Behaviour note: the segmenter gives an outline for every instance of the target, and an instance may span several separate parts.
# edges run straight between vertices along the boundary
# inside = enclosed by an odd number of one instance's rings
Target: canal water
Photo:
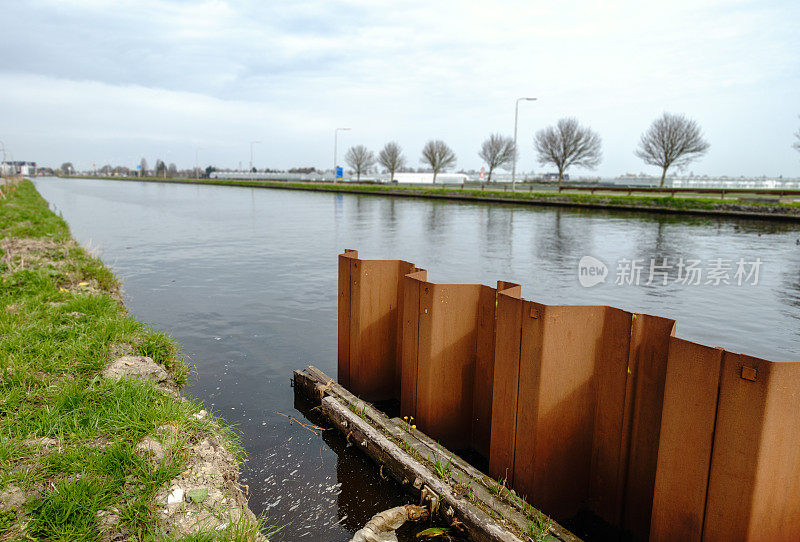
[[[492,205],[248,188],[42,178],[34,180],[39,191],[66,220],[78,242],[95,249],[123,281],[126,304],[134,316],[174,335],[196,366],[196,377],[186,391],[239,427],[249,457],[243,471],[243,483],[249,484],[251,505],[256,513],[267,512],[269,523],[285,526],[278,540],[345,541],[377,511],[406,502],[398,486],[379,477],[370,463],[334,435],[318,437],[277,413],[299,416],[288,381],[293,370],[313,363],[332,376],[336,374],[337,256],[344,248],[356,248],[364,259],[406,259],[427,270],[430,281],[494,284],[498,279],[521,283],[524,298],[550,304],[598,304],[675,318],[680,337],[777,361],[800,361],[800,227],[790,223],[506,205]]]

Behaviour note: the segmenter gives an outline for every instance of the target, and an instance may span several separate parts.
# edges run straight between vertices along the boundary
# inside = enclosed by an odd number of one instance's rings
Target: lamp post
[[[250,144],[250,165],[249,172],[252,173],[253,165],[253,148],[254,144],[259,144],[262,142],[258,141],[251,141]]]
[[[512,173],[512,192],[515,191],[516,177],[516,166],[518,150],[517,149],[517,139],[518,117],[518,109],[520,101],[534,101],[538,99],[534,97],[524,97],[516,99],[515,108],[515,115],[514,146],[514,155]]]
[[[337,176],[338,146],[338,131],[349,131],[351,128],[335,128],[334,149],[334,160],[333,173],[334,183],[338,182],[337,181]]]

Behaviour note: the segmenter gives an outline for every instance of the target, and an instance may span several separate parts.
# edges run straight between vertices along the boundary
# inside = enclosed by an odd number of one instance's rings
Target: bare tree
[[[575,118],[561,118],[555,126],[547,127],[537,132],[534,137],[534,146],[538,154],[539,163],[543,165],[552,164],[558,169],[558,184],[560,188],[564,172],[571,166],[577,166],[593,169],[600,163],[602,156],[601,146],[602,142],[598,134],[589,128],[580,125]]]
[[[143,156],[140,161],[140,176],[146,176],[147,174],[147,170],[148,164],[145,158]]]
[[[447,144],[440,140],[430,140],[424,146],[422,152],[421,163],[429,164],[433,171],[433,183],[435,184],[438,173],[456,164],[456,157],[454,153]]]
[[[402,148],[395,142],[388,142],[378,154],[378,162],[390,172],[390,181],[394,182],[394,174],[405,165],[405,158],[402,154]]]
[[[640,158],[647,164],[662,167],[660,187],[664,186],[667,170],[672,166],[683,167],[706,153],[710,145],[703,139],[701,130],[696,122],[684,116],[665,112],[662,116],[655,120],[641,138],[635,155]]]
[[[63,174],[68,176],[69,175],[74,172],[74,168],[72,163],[70,162],[66,162],[61,165],[60,169],[62,173]]]
[[[489,168],[487,182],[491,182],[492,174],[495,168],[502,167],[506,169],[513,163],[516,153],[516,149],[513,138],[503,136],[499,134],[492,134],[488,139],[484,141],[478,154],[481,159],[485,161]]]
[[[162,176],[166,178],[167,167],[165,163],[160,159],[157,159],[156,162],[155,171],[155,175],[158,176]]]
[[[167,173],[170,178],[176,177],[178,173],[177,167],[175,163],[170,163],[167,169]]]
[[[374,165],[375,161],[374,154],[363,145],[357,145],[349,148],[345,156],[345,159],[348,165],[353,169],[357,176],[357,181],[360,181],[360,175],[367,172],[368,169]]]

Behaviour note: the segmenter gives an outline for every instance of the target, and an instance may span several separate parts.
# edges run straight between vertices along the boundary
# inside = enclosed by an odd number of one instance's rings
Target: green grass
[[[452,458],[448,459],[446,463],[443,457],[440,457],[438,453],[434,451],[434,457],[433,470],[436,475],[441,479],[446,481],[450,478],[451,470]]]
[[[529,191],[523,184],[514,192],[496,189],[469,188],[462,190],[458,186],[444,185],[438,187],[376,184],[300,182],[252,180],[198,179],[167,179],[168,182],[236,186],[299,189],[319,191],[367,193],[432,197],[454,197],[460,199],[487,198],[504,200],[510,203],[520,202],[529,203],[608,207],[653,210],[692,211],[711,211],[723,214],[730,211],[729,206],[736,205],[746,212],[761,213],[768,211],[776,215],[800,215],[800,202],[767,202],[737,201],[735,195],[724,199],[699,196],[635,195],[594,194],[550,191]],[[135,178],[110,178],[110,180],[137,180],[164,181],[164,179],[147,177],[143,179]]]
[[[551,519],[538,510],[537,512],[527,525],[525,531],[525,535],[534,542],[542,542],[546,539],[550,529],[551,523]]]
[[[159,515],[154,500],[160,488],[187,467],[190,444],[208,435],[218,435],[238,460],[243,456],[236,431],[211,415],[199,420],[193,416],[203,405],[190,401],[181,402],[148,381],[102,379],[98,373],[122,349],[128,354],[149,356],[165,367],[176,385],[184,384],[190,372],[175,341],[163,332],[152,329],[131,317],[120,303],[119,284],[111,271],[72,240],[66,223],[53,213],[28,180],[4,189],[6,197],[0,199],[0,463],[0,491],[18,488],[24,492],[26,502],[19,510],[0,512],[0,539],[76,541],[101,539],[100,517],[112,510],[116,521],[104,528],[135,540],[157,540]],[[158,466],[135,451],[136,443],[164,425],[175,427],[179,438],[168,444],[164,459]],[[211,535],[213,540],[250,540],[262,525],[242,524]],[[54,439],[43,444],[33,439]]]

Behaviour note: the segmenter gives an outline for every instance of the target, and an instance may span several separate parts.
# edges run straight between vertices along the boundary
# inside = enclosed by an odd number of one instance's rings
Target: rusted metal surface
[[[533,496],[539,506],[558,517],[573,517],[584,504],[607,521],[618,524],[628,506],[626,500],[652,491],[652,481],[628,478],[629,470],[642,470],[652,461],[653,447],[640,445],[636,450],[628,451],[634,427],[647,428],[660,413],[659,375],[666,368],[666,344],[672,329],[671,320],[661,327],[645,325],[637,332],[631,314],[617,309],[599,306],[551,306],[525,301],[519,307],[510,302],[508,315],[498,304],[498,330],[504,333],[520,321],[519,368],[513,369],[514,352],[499,353],[511,370],[509,380],[516,383],[516,413],[495,401],[497,419],[503,429],[492,434],[499,440],[493,442],[490,468],[494,476],[502,476],[507,468],[513,473],[512,484],[521,494]],[[508,388],[501,385],[495,392],[508,396]],[[641,388],[645,398],[636,400],[635,393]],[[496,383],[500,384],[503,378],[496,367]],[[509,428],[514,417],[516,426],[512,437]],[[646,381],[636,384],[637,372]],[[514,350],[510,342],[503,350]],[[507,448],[513,440],[513,453]],[[504,397],[504,404],[514,403]]]
[[[517,410],[519,383],[522,313],[525,302],[521,298],[519,290],[498,291],[497,298],[493,387],[493,399],[489,467],[490,473],[494,478],[507,480],[509,486],[514,487],[514,453],[516,440]]]
[[[656,476],[650,540],[660,542],[675,541],[698,542],[702,540],[703,524],[708,480],[712,454],[723,351],[673,337],[670,341],[667,376],[665,385],[657,471]]]
[[[420,314],[420,298],[421,294],[427,286],[425,270],[404,276],[401,295],[402,301],[400,318],[402,329],[402,335],[399,340],[400,355],[401,391],[401,411],[404,415],[416,417],[417,389],[417,369],[419,350]]]
[[[413,415],[420,429],[452,448],[461,449],[472,447],[475,435],[479,440],[475,449],[488,453],[491,409],[491,389],[487,381],[476,384],[476,372],[483,374],[491,370],[493,353],[486,343],[493,344],[495,290],[481,285],[443,285],[413,281],[406,282],[411,293],[404,297],[403,320],[411,322],[411,334],[402,348],[410,365],[404,372],[407,376],[408,389],[401,389],[403,413]],[[405,314],[416,311],[417,331],[413,331],[414,316]],[[418,300],[415,310],[413,303],[415,296]]]
[[[353,250],[340,256],[339,381],[363,397],[400,396],[403,414],[415,416],[419,428],[452,448],[470,448],[489,458],[489,472],[549,514],[565,519],[585,508],[639,540],[725,540],[800,539],[800,364],[769,362],[674,338],[675,321],[602,306],[550,306],[523,299],[518,285],[498,281],[498,286],[435,284],[409,262],[362,262]]]
[[[355,393],[371,401],[380,401],[399,397],[399,388],[397,363],[398,299],[403,276],[417,269],[411,263],[397,260],[359,260],[356,251],[346,251],[339,258],[339,380]]]
[[[631,335],[631,351],[628,364],[631,374],[629,390],[632,394],[629,402],[631,409],[624,419],[630,420],[630,435],[628,447],[627,476],[624,488],[626,497],[623,506],[623,528],[631,532],[639,539],[646,539],[649,533],[655,478],[664,390],[667,368],[667,360],[670,338],[674,333],[675,321],[655,316],[636,314],[633,320]]]
[[[338,258],[338,368],[338,381],[344,386],[349,388],[351,384],[350,379],[350,318],[351,272],[352,260],[357,259],[359,253],[355,250],[347,249]]]
[[[798,408],[800,393],[800,371],[795,363],[776,363],[744,355],[725,352],[723,360],[718,411],[708,489],[703,540],[800,540],[800,418]],[[755,382],[749,378],[755,370]]]

